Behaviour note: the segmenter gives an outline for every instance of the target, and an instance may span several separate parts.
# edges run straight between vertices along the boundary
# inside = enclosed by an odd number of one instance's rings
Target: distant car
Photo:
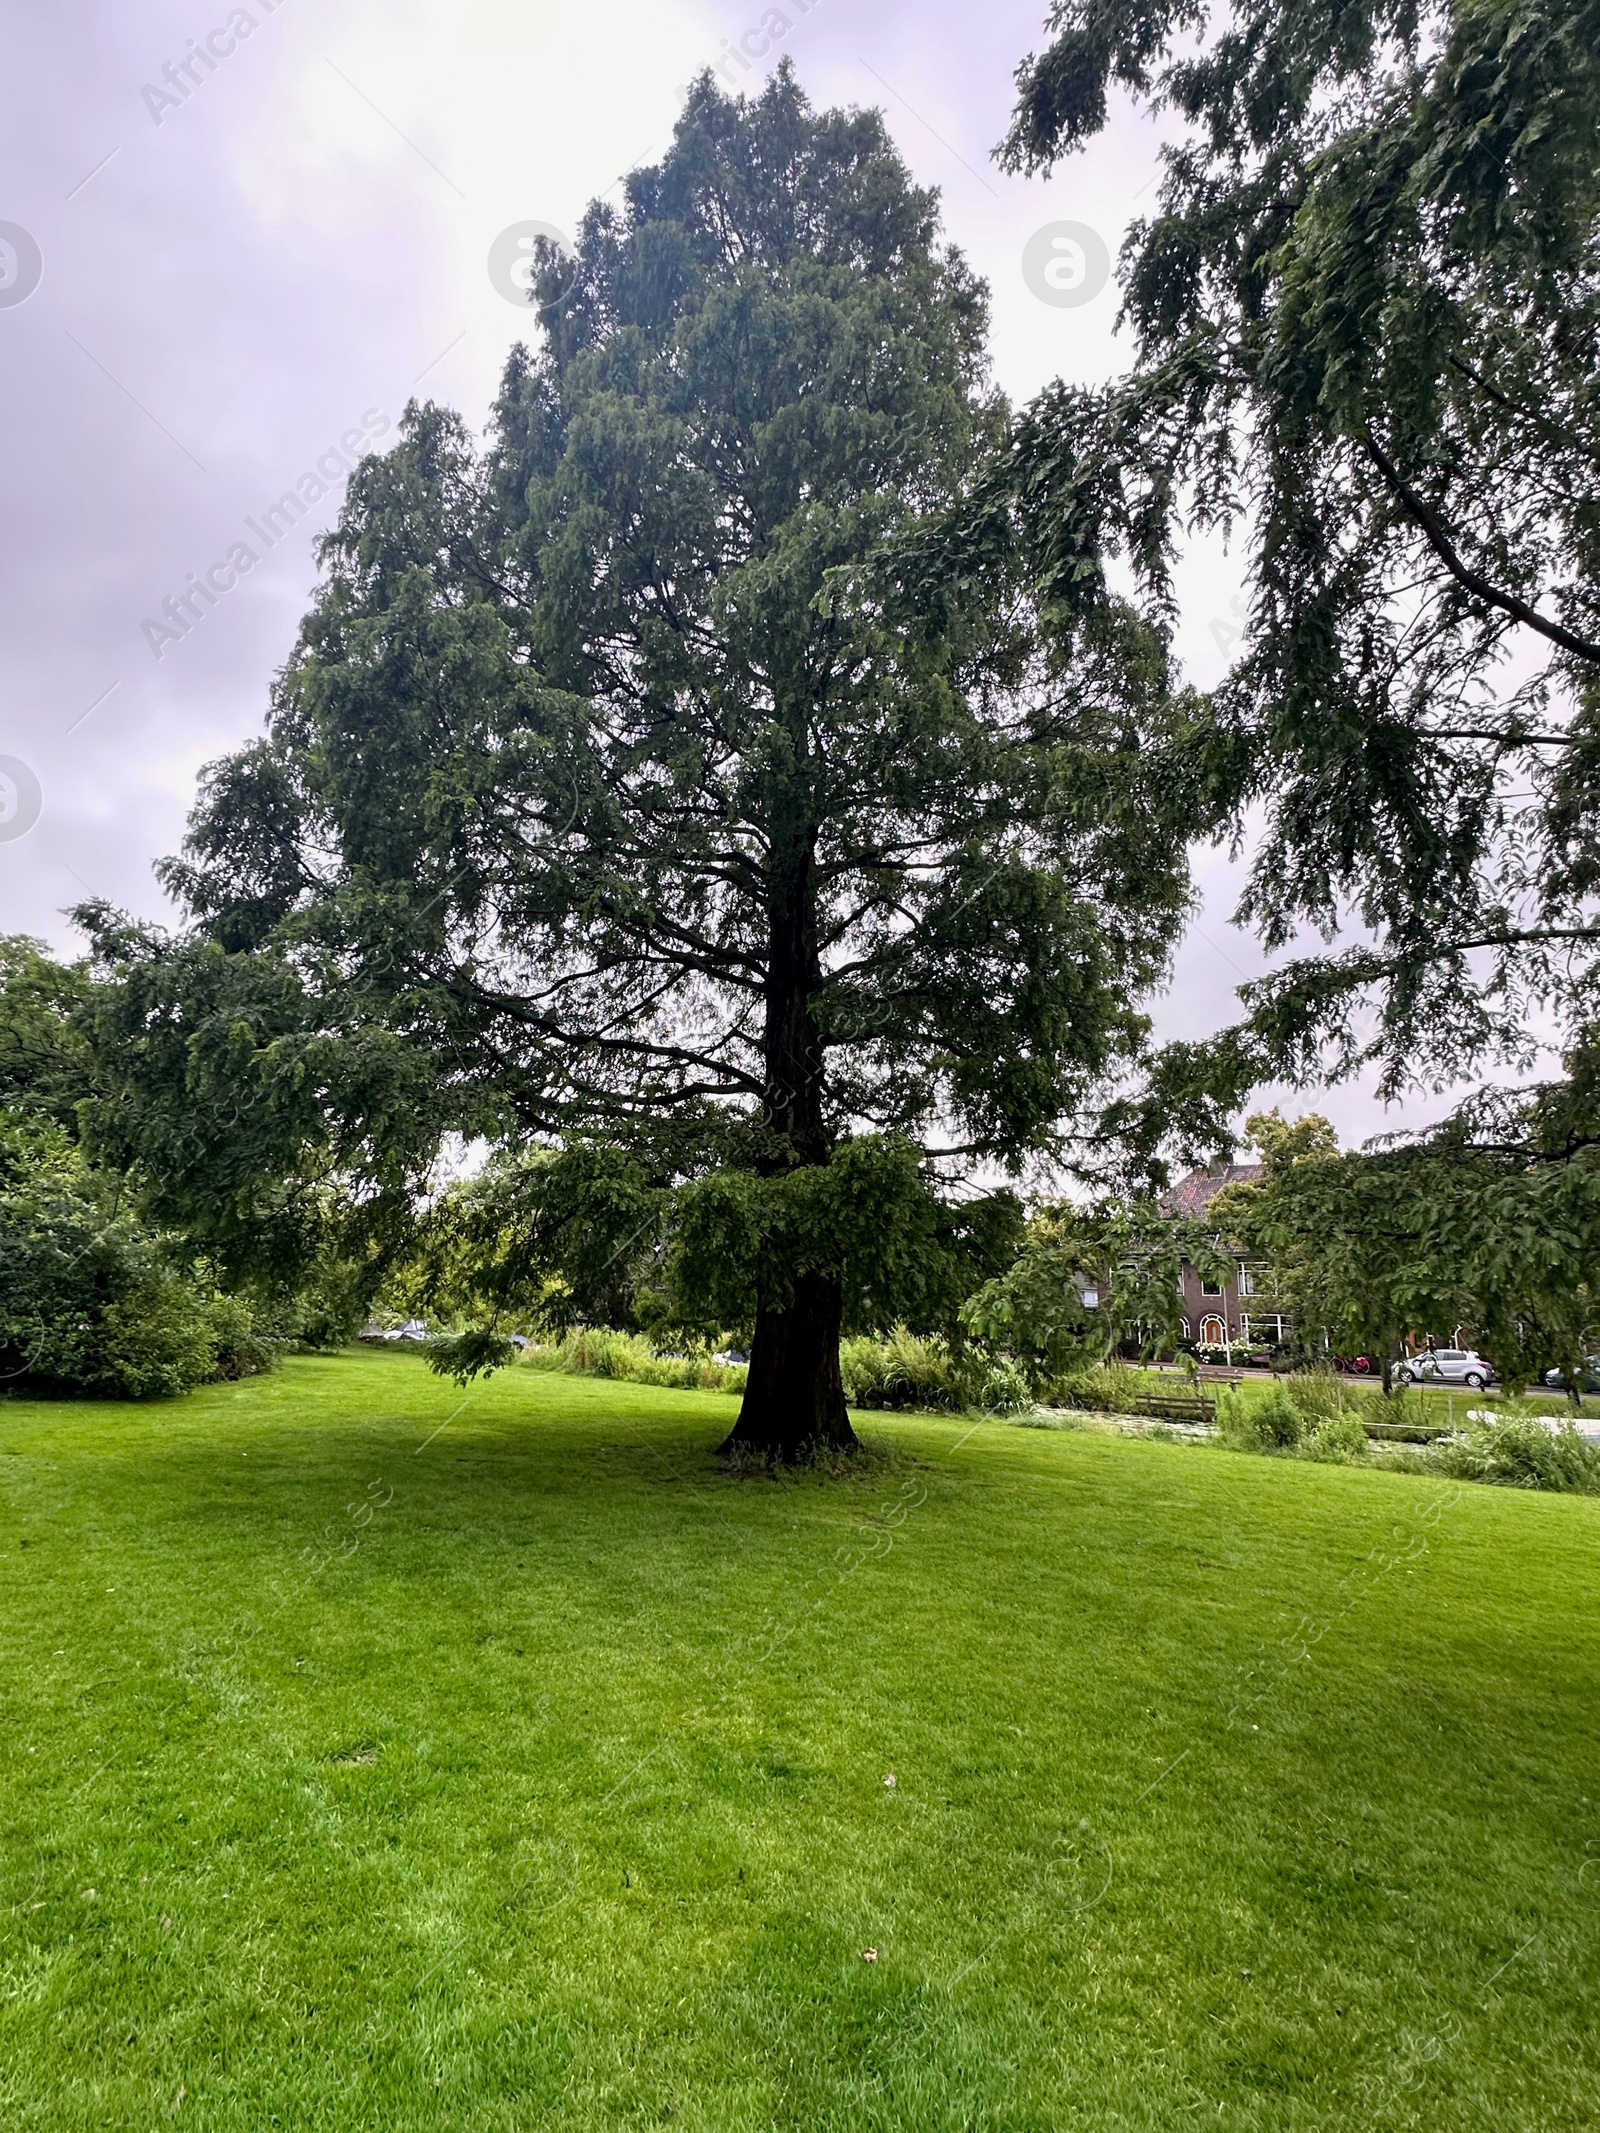
[[[1577,1389],[1580,1394],[1600,1394],[1600,1356],[1592,1356],[1586,1358],[1577,1371]],[[1565,1392],[1570,1389],[1566,1376],[1558,1367],[1545,1372],[1543,1379],[1544,1386],[1553,1391]]]
[[[380,1343],[419,1342],[429,1339],[429,1330],[426,1321],[421,1319],[409,1319],[396,1326],[382,1327],[370,1323],[361,1336],[363,1341]]]
[[[1463,1385],[1472,1389],[1481,1389],[1495,1381],[1496,1375],[1491,1364],[1475,1351],[1449,1348],[1424,1352],[1396,1364],[1392,1374],[1394,1382],[1404,1384],[1438,1383]]]

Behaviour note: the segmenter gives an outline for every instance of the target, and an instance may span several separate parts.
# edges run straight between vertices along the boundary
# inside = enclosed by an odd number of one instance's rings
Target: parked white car
[[[1447,1348],[1427,1352],[1404,1360],[1394,1366],[1392,1376],[1395,1383],[1436,1383],[1460,1385],[1476,1390],[1495,1382],[1496,1375],[1490,1363],[1475,1351]]]

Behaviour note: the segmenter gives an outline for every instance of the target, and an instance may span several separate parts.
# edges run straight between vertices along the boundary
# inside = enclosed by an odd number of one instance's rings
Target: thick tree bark
[[[785,1147],[774,1169],[825,1164],[831,1155],[823,1103],[824,1047],[809,1004],[821,981],[816,949],[811,829],[791,822],[787,837],[777,834],[769,913],[769,951],[764,1052],[768,1079],[763,1104],[765,1124]],[[839,1363],[842,1299],[839,1282],[809,1271],[784,1282],[791,1299],[783,1309],[759,1302],[746,1387],[738,1422],[722,1449],[748,1451],[784,1463],[804,1462],[820,1451],[847,1450],[859,1444],[847,1416]]]
[[[747,1450],[786,1464],[802,1463],[822,1451],[849,1450],[859,1444],[847,1415],[839,1362],[841,1299],[838,1284],[815,1275],[800,1275],[794,1282],[792,1303],[784,1310],[762,1309],[757,1316],[745,1394],[737,1424],[723,1446],[724,1451]]]

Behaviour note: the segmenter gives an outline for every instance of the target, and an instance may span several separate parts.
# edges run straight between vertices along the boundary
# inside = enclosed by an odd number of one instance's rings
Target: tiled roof
[[[1264,1174],[1265,1166],[1261,1164],[1228,1164],[1214,1166],[1207,1170],[1195,1170],[1179,1181],[1163,1199],[1161,1204],[1164,1212],[1173,1216],[1199,1217],[1204,1215],[1213,1197],[1225,1186],[1258,1181]]]

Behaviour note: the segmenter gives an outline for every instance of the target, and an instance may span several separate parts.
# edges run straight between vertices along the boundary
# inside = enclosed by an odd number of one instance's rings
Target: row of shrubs
[[[519,1367],[634,1382],[661,1387],[743,1393],[747,1374],[746,1365],[720,1362],[713,1357],[676,1354],[658,1351],[645,1335],[604,1328],[581,1328],[550,1344],[533,1343],[518,1352]]]
[[[1558,1428],[1530,1408],[1511,1405],[1492,1416],[1481,1412],[1459,1431],[1427,1443],[1398,1441],[1408,1429],[1421,1438],[1424,1424],[1437,1418],[1415,1391],[1384,1396],[1378,1387],[1352,1392],[1327,1372],[1310,1372],[1281,1379],[1261,1398],[1225,1390],[1216,1402],[1219,1440],[1235,1449],[1342,1464],[1369,1464],[1527,1488],[1600,1494],[1600,1450],[1566,1421]],[[1049,1390],[1052,1406],[1113,1415],[1141,1413],[1148,1385],[1141,1372],[1125,1364],[1113,1363],[1062,1379]]]
[[[1347,1395],[1331,1378],[1313,1374],[1276,1384],[1264,1398],[1251,1402],[1238,1392],[1225,1392],[1217,1402],[1217,1426],[1222,1441],[1239,1449],[1310,1458],[1331,1463],[1375,1463],[1454,1478],[1557,1491],[1600,1494],[1600,1449],[1565,1420],[1557,1427],[1530,1409],[1511,1404],[1494,1414],[1478,1410],[1461,1430],[1426,1443],[1373,1442],[1368,1423],[1391,1429],[1422,1424],[1426,1412],[1415,1393]]]
[[[851,1406],[864,1409],[1017,1412],[1034,1400],[1022,1371],[1011,1361],[954,1351],[948,1344],[898,1328],[885,1338],[851,1337],[841,1343],[840,1364],[846,1398]],[[715,1356],[675,1354],[658,1349],[645,1335],[585,1327],[549,1344],[532,1343],[518,1352],[520,1367],[624,1380],[650,1385],[743,1394],[747,1376],[745,1364],[718,1361]]]

